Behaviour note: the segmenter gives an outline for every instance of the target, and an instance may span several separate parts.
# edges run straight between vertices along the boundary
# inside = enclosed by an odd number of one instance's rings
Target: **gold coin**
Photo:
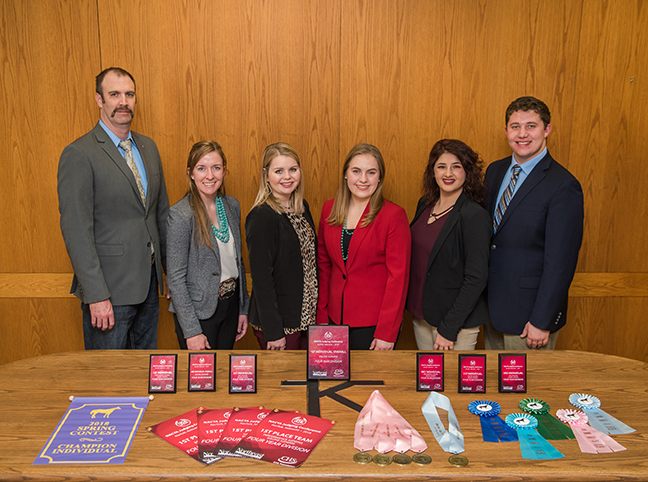
[[[392,461],[391,457],[385,454],[378,454],[373,457],[374,464],[375,463],[381,466],[385,466],[390,465]]]
[[[426,454],[420,453],[413,456],[412,455],[412,460],[415,464],[423,466],[425,465],[429,465],[430,464],[432,460],[430,456]]]
[[[395,454],[392,459],[395,464],[403,466],[405,465],[409,465],[412,461],[411,457],[405,454]]]
[[[453,465],[458,467],[462,467],[467,466],[469,462],[467,458],[465,456],[459,455],[453,455],[449,457],[448,461]]]
[[[355,454],[354,453],[353,459],[356,463],[363,464],[367,464],[371,462],[372,458],[371,454],[364,452],[359,452]]]

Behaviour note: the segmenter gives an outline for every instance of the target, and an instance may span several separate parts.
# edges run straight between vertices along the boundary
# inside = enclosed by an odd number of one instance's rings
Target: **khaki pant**
[[[526,338],[522,338],[518,335],[504,334],[495,329],[489,321],[489,322],[484,325],[484,334],[485,348],[489,350],[513,350],[517,351],[524,350],[529,350]],[[556,343],[558,334],[558,330],[557,332],[550,333],[548,343],[540,350],[554,350]]]
[[[426,322],[425,320],[413,317],[413,325],[416,342],[419,350],[426,351],[434,350],[434,343],[438,333],[437,329]],[[457,339],[454,343],[454,350],[474,350],[476,345],[480,327],[470,328],[461,329],[457,335]]]

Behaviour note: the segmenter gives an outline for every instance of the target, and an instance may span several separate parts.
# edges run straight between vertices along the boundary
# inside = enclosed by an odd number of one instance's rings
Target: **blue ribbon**
[[[521,454],[524,459],[538,460],[543,459],[551,459],[564,458],[564,456],[534,429],[538,426],[537,419],[529,414],[517,413],[507,415],[505,420],[508,425],[517,430],[520,443]]]
[[[569,400],[571,404],[583,410],[588,417],[590,426],[606,434],[614,435],[627,434],[637,431],[600,409],[601,403],[597,397],[584,394],[575,393],[570,395]]]
[[[518,440],[517,432],[506,424],[498,415],[501,411],[501,407],[497,402],[485,400],[478,400],[470,403],[468,408],[471,413],[479,416],[482,430],[482,434],[484,442],[490,442],[494,443],[503,442],[513,442]]]

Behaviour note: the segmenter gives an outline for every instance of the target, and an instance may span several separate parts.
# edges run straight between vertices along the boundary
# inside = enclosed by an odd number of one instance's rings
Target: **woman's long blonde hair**
[[[212,152],[216,152],[222,158],[224,171],[227,172],[227,159],[220,145],[214,141],[200,141],[193,145],[188,157],[187,166],[186,177],[188,188],[186,195],[189,201],[198,228],[194,233],[196,243],[200,246],[206,246],[213,248],[210,237],[211,227],[212,224],[205,205],[201,197],[192,175],[194,169],[197,163],[206,155]],[[224,177],[223,181],[217,192],[218,197],[225,195]]]
[[[359,155],[366,154],[370,155],[375,158],[379,171],[379,183],[375,191],[371,196],[369,204],[369,212],[360,220],[360,227],[366,227],[373,221],[385,203],[382,192],[383,181],[385,174],[385,165],[384,160],[378,148],[370,144],[360,143],[353,147],[346,157],[342,172],[342,178],[329,216],[326,221],[333,226],[339,226],[344,225],[348,212],[350,202],[352,195],[349,189],[346,178],[347,171],[353,158]]]
[[[294,148],[286,143],[280,142],[269,145],[265,149],[262,156],[259,190],[251,210],[260,205],[266,204],[272,208],[276,213],[282,214],[285,212],[272,193],[272,190],[268,182],[268,177],[269,167],[273,159],[281,155],[289,157],[295,160],[300,172],[300,181],[297,187],[292,193],[290,197],[290,204],[295,214],[302,214],[304,210],[304,190],[303,173],[300,160],[298,155]]]

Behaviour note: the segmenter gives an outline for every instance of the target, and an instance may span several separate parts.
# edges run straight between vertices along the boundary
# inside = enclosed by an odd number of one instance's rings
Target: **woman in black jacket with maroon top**
[[[410,226],[412,235],[412,256],[408,297],[406,307],[413,315],[415,337],[419,350],[474,350],[480,326],[488,321],[488,316],[483,293],[487,283],[490,242],[492,227],[489,215],[480,205],[483,199],[482,161],[478,155],[462,141],[445,139],[437,142],[432,148],[424,177],[424,195],[419,201],[415,216]]]

